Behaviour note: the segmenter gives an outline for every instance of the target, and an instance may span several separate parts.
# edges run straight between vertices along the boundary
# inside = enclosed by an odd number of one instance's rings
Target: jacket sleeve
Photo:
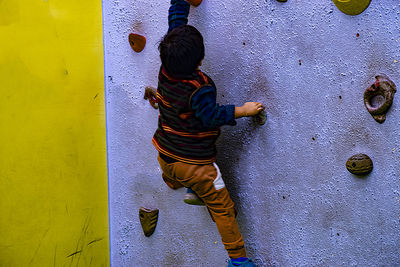
[[[208,128],[212,128],[219,127],[225,125],[236,125],[235,116],[234,118],[235,105],[219,105],[216,101],[216,89],[212,86],[207,86],[202,88],[193,95],[191,101],[191,107],[194,112],[195,116],[201,120],[204,127]]]

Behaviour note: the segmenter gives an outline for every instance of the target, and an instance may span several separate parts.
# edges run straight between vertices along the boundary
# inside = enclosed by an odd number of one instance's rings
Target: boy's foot
[[[228,266],[226,267],[256,267],[256,265],[249,259],[245,257],[241,257],[243,258],[232,259],[228,262]]]
[[[191,5],[195,6],[196,7],[200,5],[202,1],[203,0],[184,0],[187,2]]]
[[[191,205],[200,205],[204,206],[205,204],[196,194],[191,188],[187,188],[187,192],[185,194],[184,198],[184,202]]]

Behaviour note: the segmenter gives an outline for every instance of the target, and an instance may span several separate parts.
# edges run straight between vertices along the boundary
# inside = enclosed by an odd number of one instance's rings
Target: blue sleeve
[[[235,105],[220,105],[216,103],[216,89],[212,86],[207,86],[202,88],[192,96],[191,105],[193,112],[194,110],[195,117],[199,118],[203,122],[204,127],[211,128],[219,127],[225,125],[236,125],[235,117],[234,115],[235,109]]]
[[[183,0],[171,0],[171,5],[169,9],[169,13],[168,18],[169,27],[168,32],[169,32],[175,28],[182,25],[186,25],[188,21],[188,17],[190,9],[190,4],[187,2]]]

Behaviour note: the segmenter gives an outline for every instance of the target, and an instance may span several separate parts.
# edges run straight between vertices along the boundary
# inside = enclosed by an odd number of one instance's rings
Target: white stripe
[[[219,168],[216,163],[213,163],[213,164],[217,171],[217,176],[214,181],[213,183],[216,190],[219,190],[225,187],[224,181],[223,181],[221,173],[219,169]]]

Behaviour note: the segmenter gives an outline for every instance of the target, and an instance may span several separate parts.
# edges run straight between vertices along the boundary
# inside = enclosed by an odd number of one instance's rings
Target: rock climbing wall
[[[357,16],[347,16],[337,9],[333,2],[320,0],[278,2],[274,0],[239,1],[204,1],[200,7],[191,9],[190,23],[198,28],[205,38],[206,55],[201,68],[216,81],[219,103],[241,105],[246,101],[260,101],[265,103],[268,119],[264,126],[257,126],[249,118],[241,118],[235,127],[225,126],[218,144],[219,152],[217,162],[239,212],[237,219],[245,240],[249,256],[260,266],[400,266],[400,117],[399,96],[395,97],[384,123],[376,122],[364,106],[364,92],[375,80],[374,75],[384,73],[396,84],[400,84],[400,2],[391,0],[373,1],[365,12]],[[115,266],[224,266],[227,257],[216,228],[204,207],[189,206],[183,202],[184,189],[173,191],[163,183],[151,139],[157,124],[157,112],[143,98],[145,85],[156,86],[159,64],[157,45],[167,29],[168,1],[151,1],[103,0],[105,47],[105,64],[111,216],[111,263]],[[359,152],[368,155],[374,164],[371,174],[361,177],[351,174],[346,168],[346,160]],[[141,228],[138,211],[141,206],[160,209],[158,223],[153,236],[145,237]],[[128,36],[131,32],[142,33],[148,39],[145,49],[138,54],[129,47]]]

